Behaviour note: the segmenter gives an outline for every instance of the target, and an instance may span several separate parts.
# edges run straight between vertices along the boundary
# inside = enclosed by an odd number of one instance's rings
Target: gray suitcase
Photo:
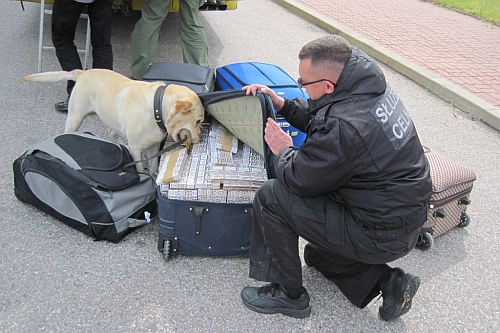
[[[455,227],[465,227],[470,224],[471,219],[466,210],[471,201],[470,196],[476,176],[473,170],[449,158],[431,150],[427,147],[423,148],[430,165],[430,174],[432,181],[432,194],[430,200],[428,214],[428,219],[422,228],[416,247],[422,250],[427,250],[431,248],[434,242],[434,239],[444,234]]]

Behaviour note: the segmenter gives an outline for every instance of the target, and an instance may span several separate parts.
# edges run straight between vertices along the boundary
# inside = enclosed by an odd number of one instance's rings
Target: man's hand
[[[281,128],[272,118],[268,118],[265,129],[265,140],[271,150],[274,154],[278,154],[280,150],[286,147],[293,146],[293,141],[291,137],[281,129]]]
[[[274,107],[278,112],[283,107],[284,103],[284,98],[280,97],[271,89],[264,85],[257,84],[253,84],[251,85],[242,87],[242,90],[246,92],[246,96],[252,94],[254,97],[259,89],[262,93],[269,95],[272,101]]]

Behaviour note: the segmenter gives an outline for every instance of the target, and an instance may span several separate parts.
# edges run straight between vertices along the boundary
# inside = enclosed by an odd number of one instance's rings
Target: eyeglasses
[[[322,79],[310,82],[304,82],[302,78],[300,77],[296,80],[300,88],[301,86],[301,88],[306,86],[309,85],[321,82],[326,81],[330,82],[335,88],[336,84],[331,81],[327,79]]]

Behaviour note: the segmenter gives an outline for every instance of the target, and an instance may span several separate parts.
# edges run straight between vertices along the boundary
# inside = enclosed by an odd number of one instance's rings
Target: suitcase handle
[[[201,231],[201,218],[203,214],[208,212],[209,210],[210,209],[206,206],[190,206],[189,209],[196,217],[195,233],[198,235]]]

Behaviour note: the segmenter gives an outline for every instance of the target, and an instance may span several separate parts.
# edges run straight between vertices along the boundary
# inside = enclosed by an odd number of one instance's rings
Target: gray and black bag
[[[97,137],[89,133],[75,132],[56,136],[42,142],[27,151],[13,162],[14,177],[14,191],[17,198],[47,213],[68,225],[98,240],[105,240],[117,243],[127,234],[157,217],[156,187],[154,180],[148,175],[137,172],[130,154],[126,147]]]

